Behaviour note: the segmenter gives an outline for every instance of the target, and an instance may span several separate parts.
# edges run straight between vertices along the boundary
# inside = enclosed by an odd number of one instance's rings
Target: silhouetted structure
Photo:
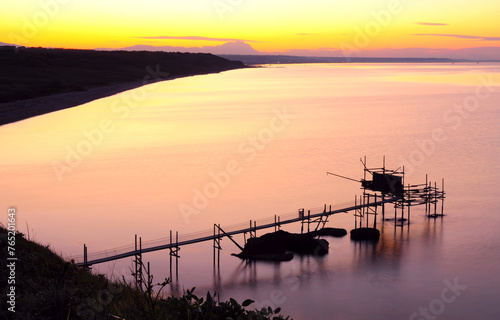
[[[324,227],[331,215],[354,211],[355,223],[355,229],[362,229],[355,233],[354,239],[364,239],[364,232],[370,240],[377,239],[380,233],[376,228],[380,206],[382,217],[385,221],[385,204],[394,203],[394,226],[403,226],[406,221],[409,227],[411,206],[426,204],[426,214],[429,218],[443,215],[444,205],[444,178],[442,182],[442,190],[438,190],[436,182],[432,185],[426,177],[426,184],[404,186],[404,166],[402,169],[390,170],[385,167],[385,156],[382,168],[367,168],[366,157],[362,161],[364,168],[364,176],[362,180],[358,180],[328,172],[329,174],[360,183],[364,194],[355,198],[354,203],[339,204],[337,209],[330,205],[310,210],[299,209],[298,212],[266,219],[262,221],[252,221],[223,228],[218,224],[214,224],[213,229],[186,235],[180,238],[177,231],[174,240],[172,230],[169,237],[145,242],[139,237],[135,236],[135,245],[93,253],[90,260],[85,243],[83,256],[76,258],[76,264],[87,268],[92,265],[134,256],[136,282],[140,285],[144,266],[142,259],[143,253],[169,249],[170,261],[170,274],[172,279],[172,259],[176,258],[176,277],[178,273],[178,253],[182,246],[207,241],[213,241],[213,257],[214,269],[219,270],[221,245],[221,241],[225,236],[243,251],[243,247],[233,239],[232,235],[243,234],[245,243],[247,243],[247,233],[250,239],[256,238],[258,230],[273,228],[277,231],[281,230],[281,225],[301,222],[301,233],[317,232]],[[441,213],[437,212],[437,205],[441,200]],[[373,227],[370,227],[370,215],[373,215]],[[402,218],[397,218],[399,210]],[[311,232],[311,226],[315,229]]]

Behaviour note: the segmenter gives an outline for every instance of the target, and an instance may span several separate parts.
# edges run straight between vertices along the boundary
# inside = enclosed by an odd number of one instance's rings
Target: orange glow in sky
[[[343,1],[321,0],[308,1],[278,0],[199,0],[181,1],[159,0],[124,1],[110,0],[105,1],[89,0],[25,0],[9,3],[7,8],[0,10],[0,42],[29,46],[80,48],[123,48],[136,45],[183,47],[219,46],[229,42],[243,42],[262,53],[318,53],[335,55],[343,50],[366,51],[413,48],[440,49],[456,49],[490,47],[500,47],[500,2],[496,0],[479,0],[474,2],[462,0],[363,0]]]

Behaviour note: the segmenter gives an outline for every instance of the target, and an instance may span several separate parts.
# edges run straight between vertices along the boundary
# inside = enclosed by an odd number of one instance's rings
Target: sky
[[[0,6],[5,6],[0,11],[0,42],[28,46],[55,47],[88,49],[105,48],[115,49],[133,46],[145,46],[187,48],[216,48],[229,43],[226,47],[227,53],[263,53],[331,56],[346,55],[380,56],[385,54],[422,55],[459,52],[467,52],[478,57],[500,54],[500,0],[352,0],[348,1],[326,0],[297,1],[293,0],[77,0],[35,0],[9,1],[3,0]]]

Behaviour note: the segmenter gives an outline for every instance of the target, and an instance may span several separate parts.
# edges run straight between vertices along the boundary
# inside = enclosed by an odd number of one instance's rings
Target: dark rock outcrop
[[[242,252],[234,255],[242,259],[257,260],[284,261],[292,260],[293,256],[292,252],[303,255],[307,255],[309,254],[322,256],[328,253],[328,242],[323,239],[315,239],[313,234],[294,234],[284,231],[278,231],[273,233],[269,233],[257,238],[252,238],[248,240]]]
[[[380,237],[380,232],[378,229],[374,228],[357,228],[359,229],[354,229],[350,231],[351,239],[354,240],[363,240],[378,241]]]
[[[322,229],[315,231],[309,232],[308,234],[315,236],[324,236],[341,237],[345,236],[347,233],[347,231],[345,229],[341,228],[322,228]]]

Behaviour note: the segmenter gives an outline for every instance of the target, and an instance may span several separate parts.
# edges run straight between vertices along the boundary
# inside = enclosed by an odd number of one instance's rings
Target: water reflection
[[[282,264],[244,263],[231,256],[221,260],[221,268],[212,273],[210,249],[182,256],[180,280],[171,284],[172,292],[179,292],[184,286],[210,287],[247,298],[269,300],[270,292],[280,289],[287,295],[286,304],[294,318],[304,312],[320,318],[333,310],[345,310],[338,318],[352,319],[354,310],[346,308],[354,299],[362,301],[366,309],[359,311],[360,318],[391,318],[376,308],[387,301],[400,301],[401,305],[390,305],[406,317],[414,311],[404,307],[414,295],[420,295],[426,304],[429,292],[442,290],[442,279],[465,275],[476,291],[489,293],[481,300],[492,302],[499,288],[490,280],[496,276],[500,258],[495,243],[499,243],[497,194],[500,168],[498,134],[500,87],[493,85],[495,92],[463,120],[461,127],[453,130],[443,116],[474,93],[476,75],[499,75],[499,65],[454,67],[439,65],[346,65],[296,65],[278,69],[264,68],[241,70],[215,75],[185,78],[159,84],[140,108],[134,109],[129,118],[116,123],[117,127],[62,183],[58,181],[50,165],[53,160],[64,161],[67,145],[74,148],[103,117],[109,117],[109,106],[119,95],[67,110],[0,127],[0,172],[0,202],[18,206],[39,242],[52,244],[58,251],[79,255],[84,242],[95,252],[130,243],[131,235],[139,233],[151,240],[164,237],[166,227],[186,233],[207,229],[217,222],[230,224],[323,204],[348,201],[360,187],[325,179],[324,172],[333,168],[351,177],[359,174],[358,156],[380,157],[384,153],[396,168],[404,157],[407,162],[436,128],[447,129],[447,142],[439,144],[416,165],[414,160],[412,178],[426,174],[446,177],[453,200],[453,216],[431,220],[412,209],[411,228],[394,228],[394,221],[382,224],[382,237],[377,244],[353,243],[347,238],[330,240],[330,253],[323,258],[297,256],[294,260]],[[268,126],[275,107],[293,107],[298,117],[249,163],[238,151],[239,146]],[[242,164],[242,171],[187,223],[179,211],[179,203],[193,205],[193,194],[211,182],[211,175],[221,172],[232,158]],[[471,317],[485,314],[477,305],[461,303]],[[162,270],[168,274],[168,262],[161,260]],[[481,212],[481,221],[470,213]],[[345,225],[336,227],[353,227],[350,219]],[[322,300],[326,296],[336,299]]]
[[[420,217],[426,222],[412,224],[412,229],[407,225],[394,227],[391,221],[381,222],[381,235],[379,241],[351,241],[347,235],[344,239],[326,238],[333,247],[326,256],[302,255],[296,255],[292,261],[286,262],[241,261],[238,265],[225,275],[221,275],[220,266],[214,265],[213,278],[214,289],[221,292],[231,289],[257,288],[261,284],[271,285],[275,288],[290,287],[306,287],[317,282],[342,281],[341,278],[348,276],[366,278],[368,285],[383,288],[400,281],[404,273],[403,268],[415,258],[411,255],[418,255],[418,251],[423,251],[426,256],[427,262],[439,250],[443,236],[443,217],[433,218]],[[351,256],[349,261],[342,259],[343,256]]]
[[[444,229],[444,216],[439,216],[435,217],[431,217],[427,219],[426,223],[424,223],[424,227],[422,233],[422,238],[424,239],[424,243],[428,245],[436,245],[441,243],[443,239]]]

